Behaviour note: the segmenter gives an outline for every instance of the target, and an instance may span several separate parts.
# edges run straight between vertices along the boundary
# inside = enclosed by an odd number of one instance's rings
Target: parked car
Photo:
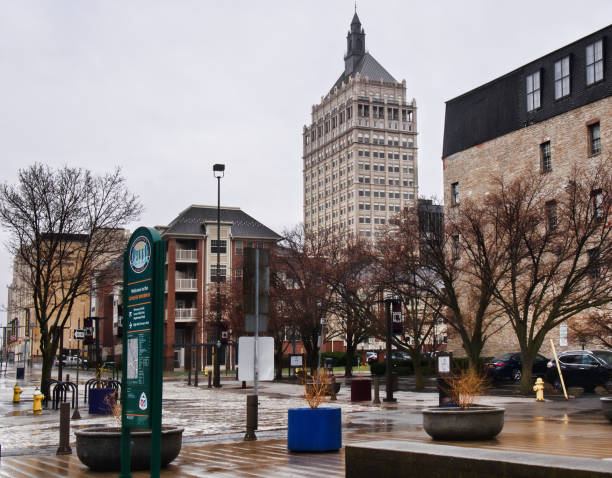
[[[406,352],[397,350],[393,350],[391,354],[391,357],[393,361],[400,361],[411,360],[410,354]]]
[[[490,362],[484,364],[485,371],[492,380],[497,381],[504,379],[510,379],[516,381],[520,381],[522,377],[522,364],[520,352],[512,352],[496,357]],[[549,359],[537,353],[532,369],[533,376],[545,377],[547,370],[547,364]]]
[[[378,353],[374,351],[367,351],[366,354],[366,360],[368,364],[376,363],[378,360]]]
[[[576,386],[583,387],[585,391],[592,392],[598,386],[603,386],[612,392],[612,351],[608,350],[579,350],[577,351],[568,351],[561,353],[558,357],[561,370],[566,387]],[[559,390],[561,389],[561,382],[559,378],[555,360],[550,360],[547,365],[547,369],[546,380]]]

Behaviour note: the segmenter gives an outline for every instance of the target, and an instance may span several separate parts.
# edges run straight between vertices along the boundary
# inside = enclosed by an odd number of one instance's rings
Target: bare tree
[[[325,275],[324,280],[330,292],[329,310],[334,317],[330,325],[330,332],[328,339],[342,337],[346,344],[346,353],[345,376],[352,377],[352,370],[353,360],[359,344],[372,335],[378,309],[377,302],[379,291],[374,280],[374,265],[375,259],[371,243],[352,237],[331,236],[326,245],[325,255],[328,267],[324,267]]]
[[[420,244],[420,266],[415,272],[420,288],[437,311],[438,304],[444,307],[443,312],[449,331],[459,336],[472,368],[477,369],[481,352],[488,338],[498,332],[508,322],[503,317],[503,310],[491,302],[497,285],[507,270],[503,247],[499,240],[497,228],[489,226],[496,224],[497,218],[479,205],[465,200],[461,205],[446,209],[444,227],[438,231],[430,231]]]
[[[278,247],[276,262],[275,274],[282,274],[275,281],[275,288],[276,300],[280,300],[284,305],[285,313],[290,316],[293,327],[298,331],[307,355],[307,363],[313,372],[317,367],[319,347],[318,341],[321,330],[320,319],[328,313],[331,297],[330,291],[324,281],[325,269],[328,265],[325,258],[326,248],[326,238],[322,235],[314,235],[299,227],[284,233],[284,237]]]
[[[392,335],[392,341],[397,347],[406,351],[410,354],[414,368],[416,389],[420,390],[424,388],[424,380],[421,364],[421,358],[427,344],[432,338],[435,326],[443,317],[444,306],[438,294],[431,293],[427,286],[431,286],[431,279],[424,283],[421,278],[428,272],[423,268],[423,258],[421,254],[421,244],[430,237],[429,233],[438,234],[442,232],[441,228],[425,231],[419,221],[417,213],[414,209],[405,208],[396,218],[393,227],[388,229],[377,244],[378,256],[377,278],[380,289],[391,293],[402,301],[402,331]]]
[[[521,351],[522,367],[521,390],[525,393],[530,391],[532,384],[532,368],[535,357],[549,331],[567,320],[584,312],[604,306],[612,300],[612,230],[610,226],[610,192],[612,188],[612,176],[608,166],[603,162],[591,168],[573,169],[564,188],[556,188],[548,178],[538,173],[524,174],[512,181],[504,181],[502,177],[496,181],[496,191],[486,198],[484,207],[498,217],[495,224],[508,266],[506,274],[495,285],[494,300],[505,312],[516,335]]]
[[[94,274],[106,263],[122,253],[125,243],[122,226],[138,218],[143,208],[136,197],[128,192],[119,168],[104,176],[96,176],[87,170],[65,167],[55,171],[40,163],[19,171],[16,185],[4,184],[0,186],[0,220],[3,227],[11,233],[7,248],[23,266],[18,268],[23,272],[21,280],[31,295],[35,316],[40,332],[40,348],[43,359],[41,381],[41,390],[48,395],[47,384],[63,328],[71,313],[73,305],[78,297],[89,293]]]
[[[609,309],[592,312],[585,317],[581,317],[581,320],[575,321],[569,324],[570,336],[572,339],[585,344],[589,343],[599,344],[607,348],[612,349],[612,317]]]

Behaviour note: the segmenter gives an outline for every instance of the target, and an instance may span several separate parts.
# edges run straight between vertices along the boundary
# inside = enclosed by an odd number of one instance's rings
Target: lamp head
[[[225,164],[218,164],[218,163],[213,165],[213,169],[214,177],[219,178],[224,177]]]

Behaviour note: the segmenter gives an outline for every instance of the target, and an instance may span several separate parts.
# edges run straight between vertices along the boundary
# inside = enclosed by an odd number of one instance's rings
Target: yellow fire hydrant
[[[533,388],[533,389],[536,393],[536,401],[540,401],[538,402],[544,401],[544,383],[542,379],[543,378],[537,378],[536,382]]]
[[[20,394],[21,394],[23,390],[17,385],[15,385],[14,388],[13,403],[20,403]]]
[[[44,400],[45,396],[39,392],[37,388],[33,397],[33,414],[41,414],[42,412],[42,400]]]

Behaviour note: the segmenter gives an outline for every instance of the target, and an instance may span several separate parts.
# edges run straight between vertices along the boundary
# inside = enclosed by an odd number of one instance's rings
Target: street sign
[[[259,381],[270,381],[274,380],[274,341],[273,337],[258,337],[257,346],[257,360],[258,368],[257,373]],[[254,381],[254,337],[244,337],[239,337],[238,355],[238,381]]]
[[[163,352],[165,245],[159,233],[153,228],[140,227],[131,235],[124,256],[123,291],[123,302],[126,306],[124,310],[123,326],[122,435],[122,476],[129,476],[130,464],[130,428],[152,428],[151,449],[151,476],[159,476],[161,439],[162,366]]]
[[[85,338],[85,330],[83,329],[74,329],[74,339],[79,340],[81,340]]]

